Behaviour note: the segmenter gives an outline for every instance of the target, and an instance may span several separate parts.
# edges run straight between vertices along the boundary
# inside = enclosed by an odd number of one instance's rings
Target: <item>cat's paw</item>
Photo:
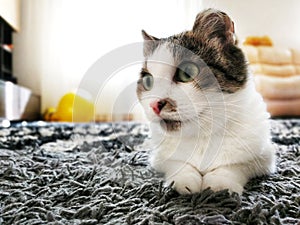
[[[230,193],[235,192],[241,195],[243,191],[243,185],[241,184],[235,179],[229,176],[225,176],[222,174],[217,173],[213,172],[210,172],[203,176],[202,190],[204,190],[207,188],[211,188],[214,192],[226,189],[228,189]]]
[[[170,185],[173,183],[172,189],[173,187],[178,193],[183,195],[197,193],[201,191],[202,183],[202,176],[197,171],[189,170],[191,171],[184,170],[184,173],[182,170],[181,172],[169,177],[166,177],[166,184],[169,185]]]

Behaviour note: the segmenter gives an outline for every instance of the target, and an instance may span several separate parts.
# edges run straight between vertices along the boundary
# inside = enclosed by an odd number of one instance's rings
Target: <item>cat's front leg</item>
[[[166,184],[169,185],[173,183],[173,187],[178,193],[183,194],[191,194],[196,193],[201,191],[202,181],[202,176],[198,170],[193,166],[190,164],[186,162],[176,161],[169,161],[167,162],[166,163],[165,172]]]
[[[243,165],[227,165],[229,166],[225,166],[218,168],[217,168],[207,173],[203,176],[203,180],[202,189],[203,190],[209,187],[210,188],[214,191],[218,191],[226,189],[229,189],[229,192],[235,192],[241,195],[242,194],[244,185],[246,184],[248,180],[247,167]]]

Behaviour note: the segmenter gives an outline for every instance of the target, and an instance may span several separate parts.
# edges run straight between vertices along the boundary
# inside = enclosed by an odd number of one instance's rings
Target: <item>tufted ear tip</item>
[[[236,42],[235,30],[235,26],[233,21],[231,19],[226,13],[224,17],[225,26],[226,34],[225,32],[226,37],[229,42],[234,43]]]
[[[224,43],[235,43],[235,32],[234,23],[228,15],[224,12],[211,8],[206,10],[205,10],[198,14],[195,21],[192,31],[203,37],[207,39],[215,38],[219,38]]]
[[[157,38],[148,34],[145,30],[142,29],[141,34],[142,32],[143,39],[146,41],[156,41],[160,39],[158,38]]]
[[[150,35],[144,30],[141,30],[144,41],[144,55],[145,57],[151,54],[152,54],[152,53],[158,44],[159,43],[157,43],[160,39]]]

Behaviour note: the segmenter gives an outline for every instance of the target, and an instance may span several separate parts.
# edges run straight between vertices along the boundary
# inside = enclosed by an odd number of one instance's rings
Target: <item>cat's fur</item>
[[[151,143],[153,149],[151,164],[156,170],[165,174],[166,183],[172,185],[180,194],[187,194],[199,192],[209,187],[214,190],[228,189],[232,192],[242,193],[244,185],[250,178],[273,172],[275,167],[275,157],[274,150],[270,141],[268,114],[262,98],[256,91],[250,75],[249,76],[246,61],[242,52],[236,45],[233,22],[225,13],[214,9],[208,9],[198,14],[192,30],[188,31],[166,38],[159,39],[152,36],[143,31],[145,60],[137,88],[137,94],[140,101],[150,122],[152,133]],[[183,82],[175,77],[181,63],[192,61],[199,69],[199,73],[191,82]],[[143,85],[144,76],[149,76],[153,78],[153,87],[150,79]]]

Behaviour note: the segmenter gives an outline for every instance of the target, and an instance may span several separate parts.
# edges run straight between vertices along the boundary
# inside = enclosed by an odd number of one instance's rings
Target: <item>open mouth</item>
[[[172,131],[176,131],[180,130],[182,123],[180,120],[174,120],[166,119],[162,119],[160,122],[161,127],[162,127],[166,130],[171,132]]]

